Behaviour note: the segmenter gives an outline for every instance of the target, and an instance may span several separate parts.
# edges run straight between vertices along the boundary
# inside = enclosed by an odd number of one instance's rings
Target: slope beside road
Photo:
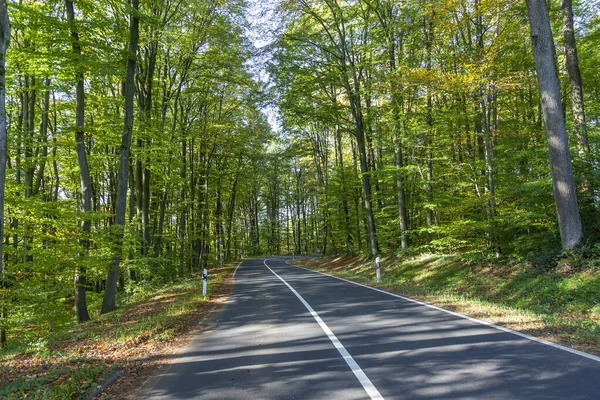
[[[239,266],[231,299],[216,320],[212,329],[198,336],[146,392],[146,398],[175,399],[498,399],[595,399],[600,391],[600,363],[596,357],[569,352],[444,311],[363,286],[286,264],[287,258],[276,258],[247,260]]]

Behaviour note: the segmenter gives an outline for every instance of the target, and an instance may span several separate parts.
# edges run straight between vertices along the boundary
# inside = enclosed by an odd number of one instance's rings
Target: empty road
[[[288,258],[247,259],[238,268],[231,297],[224,308],[215,318],[212,328],[198,335],[146,392],[146,399],[323,399],[327,400],[384,399],[600,399],[600,359],[548,345],[442,310],[380,291],[286,264]]]

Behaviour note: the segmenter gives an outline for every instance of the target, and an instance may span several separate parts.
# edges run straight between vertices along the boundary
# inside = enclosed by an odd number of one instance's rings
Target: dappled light
[[[593,0],[438,0],[431,2],[405,0],[0,0],[0,398],[136,398],[142,396],[201,398],[297,398],[381,400],[403,394],[410,398],[493,398],[563,396],[570,380],[585,383],[594,366],[539,369],[546,355],[561,365],[564,356],[533,348],[527,339],[433,308],[289,266],[295,262],[597,355],[600,351],[600,2]]]

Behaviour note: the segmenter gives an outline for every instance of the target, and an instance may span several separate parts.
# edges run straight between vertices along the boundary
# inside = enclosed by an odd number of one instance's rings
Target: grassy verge
[[[600,356],[600,272],[596,265],[576,270],[562,264],[550,271],[537,269],[523,264],[457,255],[453,256],[422,255],[403,259],[392,257],[382,258],[382,284],[376,284],[374,261],[358,257],[331,257],[297,260],[296,264],[381,288],[534,336]]]
[[[137,301],[124,305],[115,311],[48,337],[43,341],[24,349],[14,350],[0,354],[0,399],[67,399],[84,398],[109,376],[120,370],[124,371],[125,379],[128,375],[135,375],[139,361],[158,354],[173,341],[197,325],[199,320],[211,310],[216,308],[231,288],[231,276],[237,264],[229,264],[221,270],[214,269],[209,281],[209,297],[202,297],[202,277],[196,277],[159,289],[151,288],[144,294],[139,295]]]

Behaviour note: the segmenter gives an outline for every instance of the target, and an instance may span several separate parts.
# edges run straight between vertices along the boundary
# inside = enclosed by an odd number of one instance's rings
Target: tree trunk
[[[237,170],[232,187],[231,197],[228,205],[227,224],[227,229],[226,248],[226,252],[225,259],[229,260],[231,257],[231,243],[232,225],[235,207],[236,203],[237,187],[242,164],[242,154],[240,154],[238,159],[238,163]]]
[[[488,182],[489,198],[488,200],[490,216],[491,236],[492,244],[496,251],[496,256],[500,257],[500,248],[498,244],[498,235],[496,223],[496,205],[493,160],[491,134],[491,118],[490,111],[488,107],[489,100],[493,98],[493,94],[486,99],[482,100],[481,104],[483,119],[485,138],[486,168],[486,173]]]
[[[24,178],[25,188],[25,198],[30,198],[32,195],[34,173],[36,160],[33,153],[35,109],[37,93],[35,87],[35,77],[25,76],[25,88],[26,92],[24,95],[23,105],[24,133],[24,168],[25,174]],[[28,263],[33,261],[32,248],[33,238],[30,234],[32,230],[32,222],[29,221],[24,223],[24,234],[22,239],[23,257],[23,263]],[[29,47],[29,42],[27,39],[25,47]]]
[[[586,124],[583,93],[583,87],[578,58],[574,28],[572,4],[572,0],[562,0],[563,18],[563,24],[564,42],[567,68],[569,76],[572,95],[573,127],[578,139],[578,151],[581,156],[590,153]]]
[[[361,249],[362,247],[361,220],[360,209],[359,205],[360,201],[359,195],[360,197],[359,191],[354,191],[354,209],[356,216],[356,222],[357,242],[358,248]],[[353,160],[354,174],[354,179],[358,180],[359,175],[358,170],[358,166],[356,146],[355,141],[351,142]]]
[[[45,143],[42,147],[42,156],[40,161],[40,165],[33,181],[32,196],[39,194],[43,182],[45,171],[46,162],[48,154],[48,136],[47,138],[49,123],[50,91],[50,78],[45,78],[42,85],[45,86],[44,91],[40,130],[40,143]]]
[[[185,260],[186,238],[185,240],[186,232],[186,192],[186,184],[185,186],[187,171],[187,140],[184,135],[181,145],[181,156],[182,160],[181,177],[184,184],[181,191],[181,201],[184,206],[181,209],[179,217],[179,242],[180,246],[179,251],[179,276],[183,278],[185,269],[184,266]]]
[[[345,245],[346,249],[346,252],[349,252],[352,247],[352,243],[353,243],[351,231],[348,202],[347,197],[347,188],[343,157],[342,144],[342,140],[341,131],[338,125],[336,128],[335,139],[337,148],[338,160],[338,166],[340,170],[341,183],[342,197],[342,207],[344,215],[344,224],[346,236],[346,241]]]
[[[5,286],[4,278],[3,255],[4,229],[4,216],[5,188],[7,157],[7,125],[5,103],[6,88],[5,85],[5,64],[6,52],[10,42],[10,27],[6,0],[0,0],[0,288]],[[7,340],[5,327],[6,309],[2,298],[0,301],[0,348],[4,347]]]
[[[92,209],[91,181],[84,140],[85,101],[84,82],[84,75],[80,66],[78,65],[76,75],[77,79],[76,90],[76,131],[75,133],[77,157],[80,170],[80,181],[84,213],[84,219],[82,225],[84,238],[81,241],[86,253],[88,251],[90,244],[89,238],[91,231],[92,222],[90,216]],[[77,322],[81,323],[90,319],[87,308],[86,289],[86,275],[85,260],[80,262],[75,272],[75,309]],[[75,28],[74,6],[72,0],[65,0],[65,4],[71,35],[72,49],[75,57],[79,58],[81,55],[81,49],[79,39],[79,35]]]
[[[369,238],[369,249],[372,256],[379,254],[379,248],[372,204],[372,198],[370,172],[368,162],[362,111],[361,110],[360,99],[355,95],[351,97],[352,112],[355,125],[355,133],[359,159],[359,165],[361,173],[364,200],[364,204],[367,223],[367,230]]]
[[[580,244],[583,235],[571,160],[563,112],[561,107],[560,86],[555,63],[555,51],[548,11],[546,0],[527,0],[529,18],[533,49],[541,100],[541,105],[548,143],[554,194],[560,233],[563,249],[570,249]]]
[[[398,90],[394,76],[391,83],[391,89],[393,126],[395,151],[395,164],[398,169],[397,178],[397,189],[399,220],[399,225],[401,237],[401,248],[406,250],[409,246],[409,242],[407,233],[408,229],[408,219],[406,210],[406,206],[403,174],[401,170],[403,167],[402,146],[400,134],[403,130],[401,129],[400,106],[400,100],[397,93]],[[388,50],[390,74],[394,73],[396,69],[395,35],[393,33],[393,27],[390,27],[391,30],[388,36],[388,44],[389,50]]]
[[[208,235],[208,215],[209,211],[208,206],[209,193],[208,189],[209,181],[209,168],[206,152],[204,151],[201,157],[202,169],[200,172],[200,182],[197,201],[198,201],[199,216],[197,220],[198,243],[196,253],[197,251],[198,267],[201,270],[207,262],[206,255]]]
[[[119,269],[122,253],[122,247],[126,209],[128,172],[134,117],[135,74],[139,35],[139,0],[132,0],[131,4],[133,11],[130,17],[130,33],[129,54],[127,66],[127,73],[124,88],[125,107],[124,128],[120,150],[117,193],[116,200],[114,236],[114,249],[113,260],[107,273],[106,286],[101,313],[106,313],[116,309],[116,301],[117,283],[119,275]]]
[[[433,100],[430,87],[427,87],[427,110],[426,119],[428,130],[426,139],[427,147],[427,180],[426,185],[427,203],[427,212],[426,217],[427,227],[430,228],[433,226],[434,213],[433,208],[433,129]],[[433,25],[433,22],[431,18],[427,24],[425,31],[426,49],[426,69],[431,72],[432,66]],[[433,239],[430,231],[428,235],[430,241]]]

